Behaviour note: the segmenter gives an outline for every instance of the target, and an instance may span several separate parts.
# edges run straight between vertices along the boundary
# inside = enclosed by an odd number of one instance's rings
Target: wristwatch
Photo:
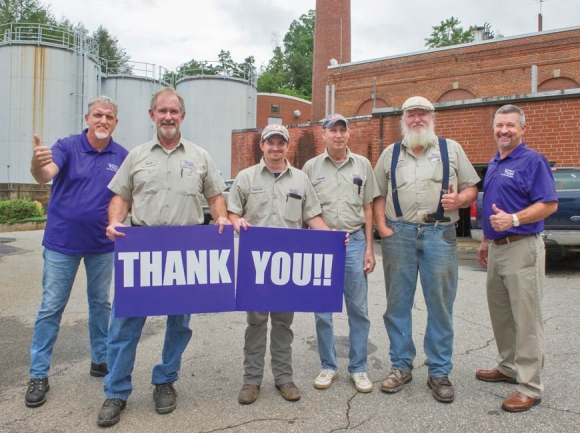
[[[518,227],[520,224],[519,220],[516,215],[517,214],[512,214],[513,224],[514,227]]]

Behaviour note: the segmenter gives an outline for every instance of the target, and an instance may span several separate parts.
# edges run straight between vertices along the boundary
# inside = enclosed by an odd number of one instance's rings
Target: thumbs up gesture
[[[442,197],[441,202],[444,210],[447,211],[457,209],[461,206],[460,199],[458,193],[454,191],[453,184],[449,184],[449,189],[447,194],[443,194]]]
[[[34,146],[32,160],[31,164],[33,170],[41,168],[46,166],[52,163],[52,152],[49,147],[41,145],[40,137],[36,134],[34,134]]]
[[[509,229],[513,226],[513,219],[511,214],[507,213],[496,206],[496,204],[492,204],[492,210],[494,214],[490,216],[490,222],[493,229],[498,232],[502,232]]]

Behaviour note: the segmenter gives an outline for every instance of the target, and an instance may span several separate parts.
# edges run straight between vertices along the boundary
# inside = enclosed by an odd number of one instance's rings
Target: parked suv
[[[212,217],[210,211],[209,206],[205,197],[202,197],[202,206],[204,214],[204,224],[206,225],[210,223],[212,219]],[[222,193],[227,202],[227,197],[232,186],[234,181],[233,179],[228,179],[230,180],[225,180],[226,188]]]

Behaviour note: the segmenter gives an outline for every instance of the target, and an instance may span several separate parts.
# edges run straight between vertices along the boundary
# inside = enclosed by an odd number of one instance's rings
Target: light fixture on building
[[[300,110],[294,110],[293,114],[295,118],[299,118],[301,115],[301,114]]]
[[[338,65],[338,61],[334,58],[331,58],[330,61],[330,65],[332,66],[336,66]]]

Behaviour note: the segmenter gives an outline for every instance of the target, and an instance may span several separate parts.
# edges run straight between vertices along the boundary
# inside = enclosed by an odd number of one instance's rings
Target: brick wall
[[[544,154],[548,160],[560,166],[580,166],[580,97],[549,100],[522,102],[515,103],[524,110],[529,129],[523,138],[530,147]],[[446,109],[436,112],[436,132],[441,136],[451,138],[461,143],[472,164],[487,164],[494,154],[496,148],[492,128],[493,114],[504,103],[496,103],[485,106]],[[379,156],[380,118],[368,116],[354,119],[350,123],[350,138],[349,147],[353,152],[366,156],[374,166]],[[322,140],[320,123],[289,128],[291,139],[288,158],[294,166],[301,168],[307,160],[323,151],[324,145]],[[232,133],[232,177],[236,176],[239,171],[258,162],[261,156],[261,151],[259,146],[260,130],[249,130]],[[383,116],[383,148],[400,139],[399,115]]]
[[[377,90],[376,97],[382,99],[391,107],[399,107],[408,97],[419,94],[434,102],[446,100],[445,94],[453,90],[459,90],[452,99],[488,98],[531,93],[532,64],[538,67],[538,85],[554,80],[552,85],[544,85],[549,90],[554,84],[560,89],[580,86],[580,28],[566,31],[539,33],[523,37],[503,38],[479,43],[426,51],[418,54],[398,56],[370,62],[361,62],[336,68],[326,69],[326,75],[318,79],[325,84],[336,84],[336,111],[350,117],[360,114],[371,114],[370,108],[367,112],[360,112],[361,105],[371,97],[375,78]],[[313,112],[325,106],[324,91],[313,91]],[[469,98],[460,97],[462,93],[473,97]],[[558,82],[564,83],[564,87],[558,87]]]
[[[311,111],[311,106],[310,102],[297,98],[276,94],[259,93],[257,99],[257,108],[256,127],[262,128],[268,125],[268,117],[277,117],[282,119],[282,125],[305,123],[310,121]],[[277,113],[272,112],[272,105],[277,105],[281,110]],[[300,116],[296,117],[294,114],[295,109],[301,112]]]

